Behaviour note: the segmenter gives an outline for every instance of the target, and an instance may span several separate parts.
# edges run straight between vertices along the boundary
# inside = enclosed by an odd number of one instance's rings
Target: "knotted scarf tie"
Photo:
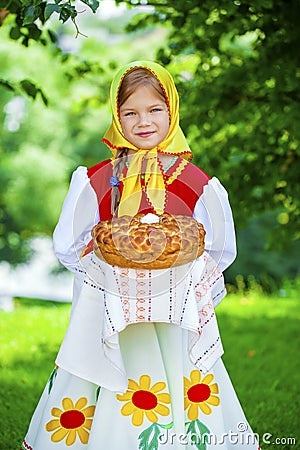
[[[143,189],[148,199],[157,214],[162,214],[164,211],[165,199],[166,195],[164,179],[161,169],[158,164],[157,149],[153,149],[151,150],[140,150],[133,154],[126,176],[123,180],[123,189],[117,216],[127,215],[126,214],[134,216],[138,211],[142,196],[142,191]]]

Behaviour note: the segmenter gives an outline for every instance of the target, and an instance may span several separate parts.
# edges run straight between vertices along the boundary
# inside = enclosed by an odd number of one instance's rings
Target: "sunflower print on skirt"
[[[89,430],[91,429],[93,417],[95,410],[95,405],[87,406],[88,402],[87,398],[83,397],[79,398],[75,404],[70,398],[66,397],[62,401],[62,409],[56,407],[52,408],[51,413],[55,418],[48,422],[45,427],[48,432],[53,432],[51,436],[51,440],[56,443],[66,439],[65,443],[68,446],[72,446],[76,441],[78,436],[82,444],[87,444],[89,439]]]
[[[145,417],[151,422],[154,423],[158,421],[158,415],[167,416],[170,414],[170,408],[165,404],[170,404],[170,395],[166,392],[162,392],[166,387],[166,383],[161,381],[157,382],[151,387],[151,379],[149,375],[141,375],[138,382],[129,378],[127,391],[123,394],[117,394],[116,397],[119,401],[126,402],[123,406],[121,410],[122,415],[127,416],[132,415],[132,423],[134,426],[138,426],[142,425]]]
[[[208,415],[211,414],[212,410],[211,406],[218,406],[220,403],[220,399],[217,395],[219,392],[218,384],[216,383],[211,384],[214,379],[214,375],[210,373],[206,375],[202,378],[202,373],[198,370],[193,370],[190,374],[190,379],[184,376],[184,406],[185,410],[188,408],[187,415],[190,420],[197,420],[198,418],[199,408],[204,414]]]

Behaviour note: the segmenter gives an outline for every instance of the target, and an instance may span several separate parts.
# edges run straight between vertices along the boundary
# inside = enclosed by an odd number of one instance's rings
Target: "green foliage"
[[[47,1],[35,0],[31,2],[27,0],[0,0],[0,9],[8,12],[14,15],[15,19],[14,24],[11,28],[10,33],[10,38],[16,40],[20,40],[23,45],[27,47],[31,40],[40,42],[45,46],[47,43],[47,37],[53,38],[54,35],[51,29],[50,34],[45,31],[43,25],[49,20],[53,13],[57,13],[60,22],[64,23],[69,20],[72,20],[76,29],[76,35],[81,34],[76,23],[76,19],[78,12],[71,0],[57,0],[53,3],[48,3]],[[99,6],[99,0],[81,0],[82,4],[87,5],[95,14]]]
[[[300,73],[298,44],[300,37],[299,19],[300,5],[297,0],[257,0],[241,1],[223,0],[216,5],[207,0],[200,3],[196,0],[167,2],[160,0],[147,2],[155,7],[154,11],[143,16],[131,24],[131,29],[138,29],[150,22],[169,24],[170,28],[167,45],[160,48],[157,53],[157,59],[175,75],[181,98],[181,122],[195,155],[194,162],[210,174],[218,176],[229,190],[236,221],[239,228],[245,227],[250,216],[268,211],[278,211],[268,237],[271,246],[284,249],[294,240],[299,238],[300,195],[299,182],[299,151],[300,131],[299,127]],[[142,1],[127,1],[128,4],[142,4]]]
[[[157,423],[153,423],[139,435],[139,449],[142,450],[158,450],[159,446],[159,437],[161,433],[160,427]]]
[[[30,80],[24,79],[25,80],[21,80],[20,85],[21,87],[25,92],[27,94],[34,99],[36,99],[37,94],[40,94],[43,101],[46,106],[48,105],[48,99],[40,88],[36,88],[38,87],[32,82]]]
[[[65,161],[59,153],[41,153],[40,149],[25,145],[18,152],[9,157],[5,155],[2,160],[2,181],[6,188],[1,194],[2,212],[0,248],[0,257],[13,263],[26,261],[31,254],[28,240],[35,235],[51,235],[63,202],[64,192],[61,186],[67,186],[64,169]]]
[[[26,49],[18,42],[9,38],[10,22],[6,20],[0,31],[4,45],[0,47],[1,71],[0,92],[0,119],[2,126],[0,149],[0,176],[2,188],[0,192],[0,259],[5,260],[14,265],[25,261],[31,256],[30,239],[38,234],[46,234],[51,236],[58,219],[63,200],[67,190],[71,173],[78,165],[90,166],[111,155],[101,139],[110,122],[110,111],[108,106],[110,81],[119,63],[127,62],[127,58],[139,58],[146,52],[152,58],[162,34],[155,31],[146,33],[149,44],[149,50],[145,49],[144,41],[135,38],[146,32],[137,32],[115,44],[107,45],[112,27],[110,21],[102,22],[93,15],[88,19],[90,39],[80,38],[80,54],[64,53],[57,47],[57,43],[41,46],[39,42],[34,42]],[[72,26],[63,25],[59,31],[60,41],[74,35]],[[123,28],[127,22],[123,16]],[[100,37],[97,32],[102,29]]]
[[[187,438],[188,436],[190,442],[192,442],[196,449],[199,450],[206,450],[207,446],[206,446],[208,439],[209,434],[210,436],[210,430],[198,419],[194,420],[187,423]]]
[[[238,231],[237,236],[238,257],[225,273],[226,282],[233,284],[237,284],[236,276],[250,274],[263,288],[267,292],[272,292],[280,287],[283,278],[287,277],[293,279],[300,275],[299,260],[300,240],[293,242],[289,249],[282,253],[278,251],[268,243],[268,237],[270,229],[274,230],[274,223],[277,223],[276,219],[278,212],[266,212],[259,215],[251,217],[246,228]],[[282,240],[286,243],[286,238]]]
[[[7,168],[7,175],[9,179],[4,197],[5,204],[7,205],[7,212],[11,217],[20,227],[23,236],[30,236],[32,233],[37,234],[51,234],[53,225],[58,217],[64,197],[64,193],[60,187],[66,182],[64,172],[65,159],[58,152],[46,153],[41,153],[39,148],[28,147],[25,143],[23,148],[21,147],[19,152],[9,159],[9,165]],[[34,219],[38,217],[38,222]],[[22,202],[17,201],[21,198]]]
[[[300,130],[298,126],[300,101],[298,42],[300,36],[297,18],[300,12],[299,2],[291,0],[276,2],[238,2],[224,1],[213,9],[210,2],[202,2],[201,7],[194,1],[181,3],[181,9],[175,15],[167,14],[167,18],[173,23],[174,29],[169,38],[169,50],[164,52],[171,60],[170,68],[176,69],[176,65],[181,65],[181,72],[177,71],[182,101],[182,124],[188,135],[195,154],[195,162],[220,178],[228,188],[238,226],[244,226],[250,216],[269,210],[278,210],[278,216],[272,227],[272,244],[280,245],[283,232],[291,238],[299,238],[299,186],[298,180]],[[181,19],[180,29],[177,23]],[[286,238],[283,247],[287,245]]]
[[[33,99],[36,99],[38,94],[40,94],[42,100],[46,107],[47,105],[48,107],[48,99],[41,88],[39,87],[33,82],[27,79],[24,79],[16,83],[12,83],[11,81],[0,79],[0,86],[1,86],[13,92],[17,95],[19,93],[24,93],[26,94]]]

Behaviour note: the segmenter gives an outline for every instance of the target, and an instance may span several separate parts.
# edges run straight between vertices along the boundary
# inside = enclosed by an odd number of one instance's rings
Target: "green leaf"
[[[47,31],[49,36],[52,43],[56,43],[57,41],[57,34],[50,29],[48,30]]]
[[[157,58],[162,64],[163,65],[167,66],[170,62],[170,58],[166,53],[165,49],[164,48],[160,48],[157,52]]]
[[[69,18],[73,19],[77,16],[77,12],[74,6],[68,5],[70,4],[65,4],[61,9],[59,18],[63,23],[67,21]]]
[[[42,32],[38,27],[36,24],[32,23],[27,26],[28,31],[28,35],[29,39],[32,39],[37,41],[39,40],[42,33]]]
[[[99,394],[100,396],[101,386],[98,386],[96,392],[96,402],[98,402]]]
[[[54,368],[51,374],[49,379],[48,394],[49,395],[52,389],[55,379],[57,375],[57,370],[58,369]]]
[[[30,6],[37,7],[37,6],[41,7],[45,2],[46,1],[38,0],[21,0],[21,4],[25,7]]]
[[[81,0],[84,4],[88,5],[94,13],[96,12],[99,6],[99,1],[97,0]]]
[[[41,11],[41,9],[39,6],[35,6],[29,5],[31,6],[26,7],[23,21],[23,25],[26,25],[33,24],[36,19],[38,18]]]
[[[208,437],[210,434],[210,430],[198,419],[188,423],[187,434],[187,435],[191,434],[190,440],[197,449],[198,450],[206,450],[206,446]]]
[[[24,8],[25,7],[27,6],[34,5],[32,4],[34,3],[29,0],[20,0],[20,2]]]
[[[48,3],[45,9],[44,16],[46,21],[47,20],[48,20],[53,13],[54,12],[60,13],[61,9],[57,4],[53,3]]]
[[[159,442],[159,437],[161,433],[160,429],[158,424],[154,423],[153,424],[142,432],[139,436],[139,449],[142,450],[158,450]]]
[[[30,46],[29,45],[29,40],[28,36],[24,36],[21,42],[22,42],[22,46],[23,45],[26,47]]]
[[[37,94],[39,91],[35,84],[30,81],[26,79],[25,79],[20,82],[21,89],[22,88],[26,93],[26,94],[35,99]]]
[[[45,106],[48,106],[49,102],[47,97],[45,96],[44,92],[40,89],[38,90],[41,96],[43,102]]]
[[[22,34],[19,27],[17,25],[16,27],[12,27],[10,31],[10,38],[14,40],[18,40],[22,35]]]
[[[15,89],[11,84],[11,83],[6,80],[0,79],[0,85],[6,88],[11,91],[15,91]]]

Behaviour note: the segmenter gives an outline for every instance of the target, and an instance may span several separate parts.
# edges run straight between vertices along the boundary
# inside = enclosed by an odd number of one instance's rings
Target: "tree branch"
[[[9,10],[5,8],[1,8],[0,11],[0,28],[3,25],[4,21],[8,15],[9,14]]]

